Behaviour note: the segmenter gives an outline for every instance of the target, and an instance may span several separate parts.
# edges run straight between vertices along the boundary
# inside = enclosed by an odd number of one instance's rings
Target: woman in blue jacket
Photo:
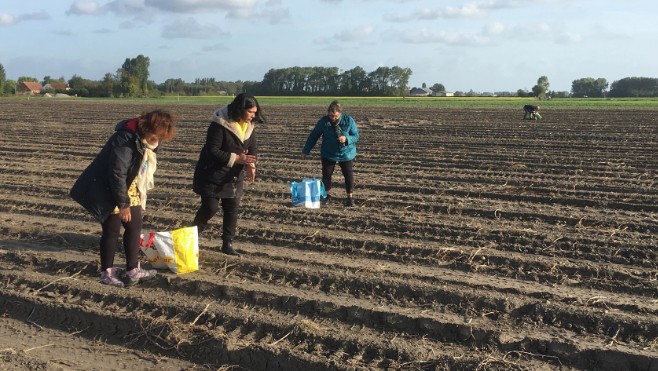
[[[101,283],[116,286],[123,286],[124,282],[119,278],[118,272],[114,265],[116,242],[120,235],[121,225],[125,230],[123,236],[123,243],[126,259],[126,284],[132,284],[152,278],[156,274],[155,270],[142,269],[138,261],[139,245],[142,223],[142,211],[146,206],[147,193],[153,186],[153,175],[157,165],[156,152],[160,143],[172,139],[175,133],[175,118],[172,113],[160,109],[142,113],[139,117],[121,121],[116,125],[114,133],[91,163],[81,174],[70,191],[71,197],[79,203],[101,223],[102,235],[100,240],[101,276]]]
[[[346,206],[355,206],[354,196],[353,198],[354,182],[353,161],[356,156],[356,144],[359,139],[359,133],[354,118],[342,112],[342,106],[336,99],[329,104],[327,115],[320,118],[311,132],[302,151],[302,155],[305,159],[310,153],[319,138],[323,137],[320,151],[322,167],[322,178],[327,194],[327,201],[331,201],[332,177],[336,163],[340,166],[345,182],[346,198],[345,202]]]

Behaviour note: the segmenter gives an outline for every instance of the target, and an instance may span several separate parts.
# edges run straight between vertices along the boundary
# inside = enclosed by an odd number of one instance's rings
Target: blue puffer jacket
[[[70,191],[70,196],[94,216],[99,222],[103,223],[116,207],[130,207],[130,201],[127,190],[130,185],[137,175],[144,153],[144,148],[137,131],[137,119],[123,120],[117,124],[115,133],[111,136],[105,145],[87,168],[81,174]]]
[[[323,137],[320,154],[324,158],[337,162],[341,162],[353,160],[356,156],[356,144],[359,139],[359,133],[353,118],[343,112],[338,121],[338,128],[335,128],[328,116],[323,116],[316,124],[314,128],[309,135],[302,152],[308,155],[311,151],[320,137]],[[343,135],[347,138],[346,145],[342,145],[338,140],[339,133]]]

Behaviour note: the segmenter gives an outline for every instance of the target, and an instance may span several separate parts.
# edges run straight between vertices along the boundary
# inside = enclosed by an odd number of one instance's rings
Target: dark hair
[[[234,99],[228,106],[228,118],[233,121],[238,121],[242,120],[245,111],[251,108],[256,107],[257,111],[252,121],[255,121],[259,123],[265,122],[265,118],[263,116],[258,102],[255,97],[246,93],[239,93]]]
[[[342,107],[341,103],[338,102],[338,100],[335,100],[331,102],[328,108],[328,112],[329,114],[334,113],[341,113],[342,111]]]
[[[161,141],[167,141],[173,138],[176,132],[176,125],[177,117],[169,111],[164,109],[157,109],[150,111],[144,111],[138,118],[138,130],[142,137],[145,137],[151,134],[157,135]]]

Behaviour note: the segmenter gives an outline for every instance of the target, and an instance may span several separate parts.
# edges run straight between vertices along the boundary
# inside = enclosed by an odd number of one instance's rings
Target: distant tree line
[[[636,77],[627,77],[612,83],[609,95],[611,97],[658,97],[658,78]]]
[[[404,96],[409,94],[409,80],[412,73],[411,69],[397,66],[389,67],[382,66],[369,73],[359,66],[343,72],[336,67],[292,67],[277,69],[270,69],[264,76],[262,81],[218,81],[214,78],[197,78],[192,82],[186,82],[179,78],[171,78],[159,84],[149,79],[150,58],[139,54],[136,58],[127,58],[120,68],[114,73],[106,73],[102,80],[89,80],[75,74],[67,81],[62,77],[56,79],[46,75],[41,82],[43,85],[68,82],[69,89],[60,92],[85,97],[155,97],[162,95],[180,95],[191,96],[214,95],[233,95],[243,92],[248,92],[255,95],[289,96]],[[658,97],[658,79],[643,77],[629,77],[616,81],[609,85],[606,79],[589,77],[573,80],[570,92],[550,91],[548,77],[542,75],[530,91],[520,89],[515,92],[478,93],[471,90],[467,92],[455,91],[454,96],[512,96],[545,98],[580,97]],[[0,95],[16,94],[16,86],[24,81],[40,81],[34,77],[20,76],[17,81],[7,79],[4,67],[0,63]],[[430,89],[434,92],[446,92],[443,84],[435,83]]]
[[[413,70],[397,66],[391,67],[379,67],[371,72],[366,72],[363,68],[358,66],[341,73],[337,67],[297,67],[270,69],[264,76],[263,80],[251,87],[253,93],[261,95],[289,95],[293,96],[316,95],[333,96],[337,95],[344,96],[402,96],[407,94],[409,89],[408,82]]]

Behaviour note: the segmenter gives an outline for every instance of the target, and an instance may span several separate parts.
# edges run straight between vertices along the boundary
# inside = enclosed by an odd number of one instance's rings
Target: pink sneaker
[[[100,275],[101,279],[101,283],[113,286],[120,287],[124,287],[124,283],[120,280],[118,276],[118,272],[116,268],[107,268],[107,269],[101,272]]]
[[[131,270],[126,273],[126,285],[133,285],[139,282],[149,280],[153,278],[157,275],[157,271],[153,269],[148,270],[146,269],[142,269],[138,261],[138,266]]]

